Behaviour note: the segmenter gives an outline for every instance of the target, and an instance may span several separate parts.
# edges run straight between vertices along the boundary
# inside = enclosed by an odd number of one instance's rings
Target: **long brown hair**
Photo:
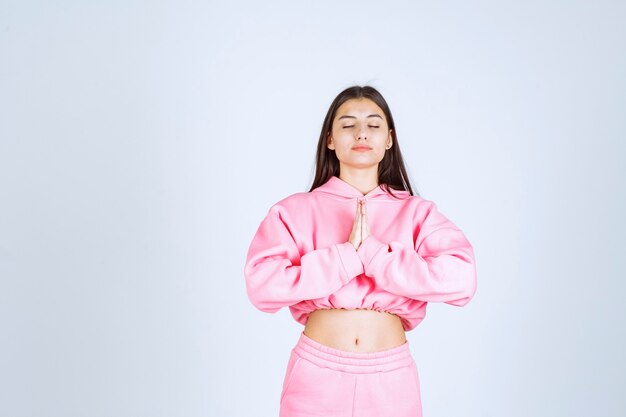
[[[335,152],[327,147],[327,135],[332,131],[333,123],[337,110],[346,100],[366,98],[371,100],[383,110],[393,139],[393,145],[385,154],[378,166],[378,182],[385,191],[395,197],[391,189],[409,191],[410,195],[415,195],[409,181],[398,142],[395,124],[388,105],[383,96],[372,86],[350,86],[337,95],[331,104],[324,120],[317,147],[315,177],[310,191],[325,183],[334,175],[339,176],[340,164]]]

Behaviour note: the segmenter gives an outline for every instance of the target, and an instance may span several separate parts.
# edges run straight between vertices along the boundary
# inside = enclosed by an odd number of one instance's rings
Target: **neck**
[[[378,186],[378,167],[377,165],[373,167],[365,169],[359,169],[340,167],[340,174],[337,176],[342,180],[350,184],[364,194],[364,195],[368,193]]]

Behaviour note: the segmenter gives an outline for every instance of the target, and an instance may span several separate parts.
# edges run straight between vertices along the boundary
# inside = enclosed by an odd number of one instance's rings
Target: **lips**
[[[371,147],[363,146],[356,146],[352,148],[353,150],[362,151],[372,150],[372,148]]]

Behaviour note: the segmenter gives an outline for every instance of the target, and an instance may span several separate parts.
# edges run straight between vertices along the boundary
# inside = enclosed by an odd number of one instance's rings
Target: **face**
[[[387,149],[392,146],[392,136],[382,109],[371,100],[364,98],[362,99],[351,99],[345,102],[338,108],[334,118],[331,131],[327,139],[328,148],[334,150],[341,165],[356,168],[368,168],[377,165],[382,160]]]

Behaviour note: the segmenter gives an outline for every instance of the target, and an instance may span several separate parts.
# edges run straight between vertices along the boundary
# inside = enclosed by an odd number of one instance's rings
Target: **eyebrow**
[[[340,117],[337,119],[339,120],[346,118],[350,118],[355,119],[357,118],[354,116],[349,115],[345,115]],[[381,120],[383,119],[380,115],[376,114],[371,114],[366,117],[368,118],[373,117],[377,117],[381,119]]]

